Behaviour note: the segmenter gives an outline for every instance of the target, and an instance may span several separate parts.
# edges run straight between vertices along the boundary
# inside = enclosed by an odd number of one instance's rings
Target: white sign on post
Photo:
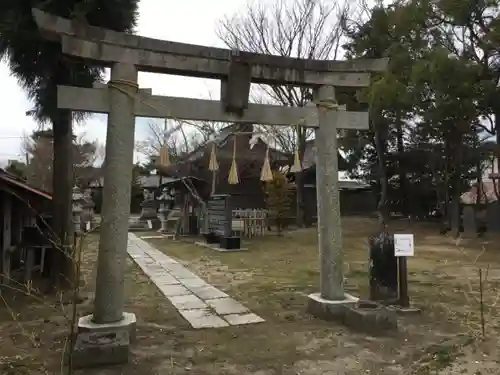
[[[394,234],[394,239],[395,257],[409,257],[414,256],[414,234]]]

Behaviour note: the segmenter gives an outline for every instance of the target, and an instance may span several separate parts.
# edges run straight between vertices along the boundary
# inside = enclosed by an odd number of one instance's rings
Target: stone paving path
[[[193,328],[215,328],[263,322],[264,320],[236,301],[223,292],[209,284],[187,269],[176,260],[166,255],[132,233],[129,233],[127,251],[130,256],[168,299],[185,319],[190,323]]]

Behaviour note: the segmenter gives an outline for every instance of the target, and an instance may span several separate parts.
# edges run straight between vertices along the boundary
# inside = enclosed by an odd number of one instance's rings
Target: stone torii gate
[[[368,112],[350,112],[338,106],[335,97],[335,87],[367,87],[370,82],[370,73],[383,71],[387,68],[388,60],[324,61],[304,60],[177,43],[147,38],[84,25],[33,9],[33,16],[43,36],[61,42],[63,53],[111,69],[111,78],[107,88],[100,87],[92,88],[58,87],[58,107],[78,111],[108,113],[106,151],[105,181],[97,279],[93,315],[79,320],[80,330],[92,330],[134,328],[135,316],[123,312],[124,298],[123,282],[126,253],[133,157],[135,116],[230,122],[242,122],[272,125],[294,125],[299,123],[315,128],[317,153],[318,230],[320,261],[320,294],[310,296],[312,301],[324,305],[352,303],[354,299],[344,294],[343,277],[343,265],[338,186],[337,151],[337,129],[368,129]],[[137,83],[138,71],[217,79],[221,80],[221,101],[155,96],[146,90],[140,90]],[[315,106],[302,108],[252,104],[248,100],[251,82],[275,85],[294,85],[314,88]]]

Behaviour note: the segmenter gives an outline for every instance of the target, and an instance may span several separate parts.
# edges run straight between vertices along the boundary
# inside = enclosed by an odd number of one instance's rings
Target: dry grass
[[[438,369],[445,368],[455,374],[473,374],[475,370],[497,365],[496,338],[499,328],[496,309],[492,309],[487,328],[488,341],[471,343],[478,332],[479,307],[474,298],[478,293],[477,266],[489,267],[489,283],[485,297],[487,306],[494,303],[500,272],[500,255],[491,243],[465,242],[458,245],[451,239],[439,235],[431,228],[420,226],[409,229],[416,235],[416,257],[409,261],[411,298],[423,309],[422,317],[404,317],[402,332],[394,337],[374,338],[351,332],[341,326],[316,320],[305,313],[306,294],[318,290],[318,264],[315,230],[302,230],[288,233],[282,238],[271,236],[245,243],[248,253],[217,253],[188,243],[163,240],[149,240],[159,249],[180,260],[208,281],[242,302],[267,321],[263,324],[206,330],[193,330],[129,258],[127,265],[125,289],[127,300],[126,311],[135,312],[139,320],[137,345],[133,346],[133,361],[127,367],[80,371],[76,374],[94,375],[215,374],[267,375],[272,374],[435,374]],[[5,301],[16,314],[17,323],[6,307],[0,310],[0,374],[54,374],[59,372],[60,352],[63,346],[66,328],[57,297],[46,297],[43,302],[17,293],[5,294]],[[375,231],[374,223],[368,219],[347,218],[344,222],[344,243],[349,292],[367,297],[367,236]],[[94,286],[97,237],[89,237],[83,259],[84,299],[78,308],[80,315],[90,313]],[[474,259],[482,252],[483,245],[486,250],[475,266]]]

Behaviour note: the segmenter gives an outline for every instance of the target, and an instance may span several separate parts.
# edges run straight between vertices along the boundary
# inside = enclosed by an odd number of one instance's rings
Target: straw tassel
[[[294,155],[294,163],[290,170],[290,172],[295,173],[302,171],[302,167],[299,152],[299,143],[297,140],[297,144]],[[296,128],[297,135],[297,139],[298,141],[300,128],[298,124]]]
[[[236,161],[236,135],[234,135],[233,146],[233,156],[231,165],[228,178],[228,183],[234,185],[239,183],[238,173]]]
[[[269,146],[267,146],[265,155],[265,159],[261,170],[261,174],[260,179],[264,182],[268,182],[273,180],[273,176],[272,171],[270,166],[269,153]]]
[[[209,170],[213,172],[218,171],[219,167],[219,166],[216,155],[216,146],[214,141],[212,144],[210,156],[209,166]]]
[[[294,163],[290,170],[293,173],[300,172],[302,169],[299,153],[298,148],[295,152],[294,159]]]
[[[160,148],[159,162],[158,165],[165,168],[171,165],[168,148],[167,145],[167,120],[165,117],[164,121],[163,138],[164,141],[163,144]]]
[[[160,149],[160,155],[159,162],[159,166],[163,167],[167,167],[171,165],[170,160],[168,149],[169,148],[165,145],[163,145]]]

